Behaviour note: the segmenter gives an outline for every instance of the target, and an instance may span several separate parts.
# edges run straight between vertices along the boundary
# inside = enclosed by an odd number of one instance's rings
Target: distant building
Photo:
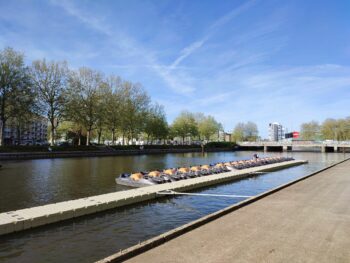
[[[279,141],[283,140],[285,136],[284,135],[284,129],[282,125],[276,122],[269,124],[269,140],[272,141]]]
[[[20,142],[18,142],[18,131],[16,126],[10,123],[5,127],[4,136],[4,143],[7,145],[15,145],[19,144],[24,145],[40,145],[48,143],[48,121],[45,117],[38,116],[30,122],[20,129]]]
[[[298,139],[299,137],[299,132],[293,131],[295,132],[285,133],[285,138],[288,139]]]
[[[225,133],[225,142],[231,142],[232,140],[232,133]]]
[[[218,141],[229,142],[230,142],[232,138],[232,135],[233,134],[229,133],[223,131],[219,131],[218,136]]]

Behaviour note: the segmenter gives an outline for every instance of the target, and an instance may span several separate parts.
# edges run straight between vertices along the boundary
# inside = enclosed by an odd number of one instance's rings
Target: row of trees
[[[206,140],[208,141],[212,139],[217,139],[219,135],[219,132],[223,130],[222,124],[216,121],[214,117],[210,116],[211,115],[207,116],[202,113],[192,113],[187,111],[183,111],[174,121],[170,128],[170,137],[174,138],[175,137],[181,137],[183,143],[186,137],[195,138],[199,140]]]
[[[4,141],[4,130],[7,125],[16,125],[18,142],[20,138],[20,132],[25,125],[37,116],[44,116],[48,119],[50,128],[50,141],[53,146],[55,139],[65,134],[81,143],[82,138],[86,138],[86,144],[89,145],[92,137],[97,138],[99,144],[103,138],[108,138],[114,144],[117,137],[122,137],[126,142],[142,136],[149,142],[158,139],[165,139],[177,137],[181,137],[183,142],[187,137],[209,140],[223,128],[213,117],[198,113],[182,112],[169,128],[163,107],[153,102],[141,85],[125,81],[115,75],[105,76],[100,72],[86,67],[75,70],[70,70],[66,62],[58,62],[42,60],[33,61],[30,66],[25,65],[23,54],[10,48],[6,48],[0,52],[0,146]]]
[[[237,141],[256,141],[258,138],[258,130],[257,125],[253,122],[249,121],[246,123],[240,122],[236,124],[232,134],[232,140],[236,142]]]
[[[300,137],[305,140],[334,140],[341,141],[350,140],[350,117],[342,119],[326,119],[323,123],[319,124],[317,121],[313,121],[305,123],[301,125]]]

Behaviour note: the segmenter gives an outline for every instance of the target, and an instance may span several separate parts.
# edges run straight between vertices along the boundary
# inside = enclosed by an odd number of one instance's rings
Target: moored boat
[[[157,184],[170,183],[176,181],[193,178],[201,176],[208,176],[212,174],[217,174],[229,172],[235,170],[239,170],[276,163],[281,162],[295,160],[290,157],[267,157],[265,158],[257,158],[249,160],[243,160],[227,162],[221,162],[213,164],[208,165],[208,164],[188,167],[170,168],[166,169],[162,171],[156,170],[149,172],[138,172],[129,174],[125,173],[120,174],[120,176],[116,178],[116,183],[133,187],[139,187],[153,185]]]

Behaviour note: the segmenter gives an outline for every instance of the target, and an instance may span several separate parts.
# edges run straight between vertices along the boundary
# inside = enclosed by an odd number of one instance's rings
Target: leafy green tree
[[[321,132],[323,139],[332,140],[337,140],[338,127],[337,126],[337,120],[329,118],[324,121],[321,126]]]
[[[103,131],[107,129],[108,117],[108,104],[110,101],[109,97],[110,93],[110,88],[107,82],[103,81],[102,81],[98,88],[99,98],[97,105],[96,104],[97,110],[96,112],[97,116],[96,128],[97,134],[97,141],[100,145],[103,132]]]
[[[145,120],[145,124],[144,131],[147,136],[147,144],[151,138],[151,143],[152,145],[154,139],[164,139],[168,136],[169,130],[165,114],[164,109],[161,105],[157,104],[151,106]]]
[[[220,129],[220,123],[217,122],[214,117],[210,116],[205,116],[197,121],[198,125],[198,131],[201,137],[208,141],[209,141],[211,137],[217,133]]]
[[[90,145],[91,135],[92,137],[92,132],[96,127],[98,121],[99,115],[98,108],[99,110],[99,103],[101,103],[101,99],[100,86],[102,82],[102,77],[100,73],[91,69],[87,68],[80,68],[79,70],[71,73],[69,79],[69,85],[67,91],[67,96],[66,111],[68,119],[76,123],[86,129],[87,135],[86,145]]]
[[[321,131],[323,139],[334,140],[343,141],[341,140],[346,140],[350,139],[350,117],[343,119],[327,119],[322,123],[321,127]]]
[[[116,138],[115,137],[117,130],[121,128],[122,100],[123,102],[122,82],[120,78],[112,75],[106,81],[108,89],[106,96],[106,126],[111,133],[112,146],[113,144],[114,146]]]
[[[254,122],[248,121],[245,125],[245,130],[244,132],[245,140],[250,141],[256,141],[258,137],[258,130],[257,126]]]
[[[4,131],[7,121],[11,116],[13,105],[10,104],[11,98],[17,98],[18,94],[17,90],[20,89],[28,84],[28,71],[24,64],[23,58],[24,58],[23,54],[17,52],[11,48],[6,48],[0,52],[0,146],[4,145]]]
[[[21,134],[32,121],[41,117],[37,115],[36,98],[36,94],[30,83],[22,83],[22,86],[18,86],[13,92],[11,97],[9,101],[11,106],[10,109],[10,117],[9,121],[12,127],[16,129],[17,143],[19,146],[21,143]]]
[[[142,86],[138,84],[134,84],[130,82],[123,82],[121,91],[122,93],[121,124],[121,129],[123,136],[126,136],[129,141],[131,141],[139,135],[144,128],[145,122],[145,118],[147,114],[149,107],[150,102],[150,98]]]
[[[31,72],[31,80],[36,91],[38,97],[37,101],[42,114],[47,116],[50,123],[51,130],[50,135],[50,141],[51,145],[55,145],[55,133],[58,126],[63,117],[64,108],[65,100],[65,93],[67,82],[67,78],[68,68],[66,62],[53,62],[55,61],[48,62],[44,59],[42,60],[37,60],[32,63]]]
[[[236,142],[240,141],[244,141],[245,139],[245,124],[241,122],[240,122],[238,123],[237,123],[233,131],[232,136],[232,140]]]
[[[339,130],[338,135],[338,140],[344,141],[346,140],[350,140],[350,117],[346,117],[348,118],[340,119],[338,121],[338,126]]]
[[[258,137],[258,130],[257,125],[253,122],[249,121],[246,123],[240,122],[236,124],[232,136],[232,140],[236,142],[239,141],[256,141]]]
[[[186,137],[193,137],[198,135],[198,131],[197,124],[195,118],[193,114],[187,111],[184,111],[180,113],[180,114],[174,121],[171,127],[172,131],[174,135],[182,138],[182,143],[184,143]]]
[[[318,122],[316,121],[310,121],[312,122],[302,123],[301,126],[300,133],[300,137],[305,140],[314,140],[318,139],[320,132],[320,126]]]

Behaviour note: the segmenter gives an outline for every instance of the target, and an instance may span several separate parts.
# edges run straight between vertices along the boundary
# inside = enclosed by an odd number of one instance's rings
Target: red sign
[[[299,138],[299,132],[293,132],[293,138]]]

